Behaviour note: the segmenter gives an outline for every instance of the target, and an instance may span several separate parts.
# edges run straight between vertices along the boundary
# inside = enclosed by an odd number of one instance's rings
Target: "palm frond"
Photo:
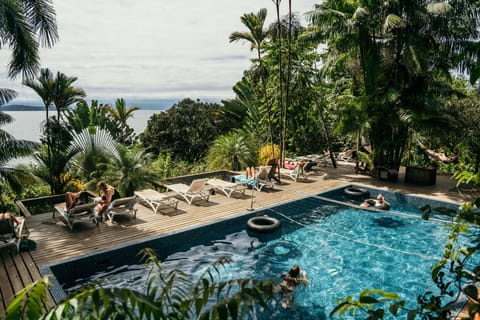
[[[17,96],[17,92],[13,90],[4,88],[0,88],[0,106],[1,106],[7,103],[12,100]]]

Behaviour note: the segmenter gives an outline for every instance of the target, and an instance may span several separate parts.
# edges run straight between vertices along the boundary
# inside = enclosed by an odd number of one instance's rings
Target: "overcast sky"
[[[56,11],[60,40],[53,48],[41,50],[41,64],[54,72],[59,71],[79,78],[75,84],[85,90],[89,99],[138,98],[224,98],[233,96],[231,88],[241,78],[242,72],[250,66],[250,58],[254,56],[246,42],[229,43],[228,38],[233,31],[247,31],[240,21],[241,15],[264,8],[268,10],[268,24],[275,19],[275,7],[272,0],[141,0],[137,1],[125,0],[54,0],[54,6]],[[13,89],[20,93],[16,101],[39,100],[32,90],[22,86],[20,77],[14,81],[7,79],[5,71],[10,52],[2,47],[0,51],[1,66],[0,87]],[[318,1],[306,0],[292,0],[293,11],[300,15],[313,8]],[[287,14],[288,0],[282,0],[281,16]]]

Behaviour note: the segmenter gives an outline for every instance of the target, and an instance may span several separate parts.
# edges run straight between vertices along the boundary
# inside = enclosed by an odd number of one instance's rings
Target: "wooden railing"
[[[65,202],[65,194],[61,194],[57,195],[47,196],[42,197],[25,199],[16,201],[16,205],[20,210],[22,215],[26,217],[32,216],[31,208],[35,206],[39,206],[40,207],[44,206],[47,210],[43,212],[35,212],[37,213],[54,212],[54,205],[60,203]],[[85,191],[80,195],[83,197],[93,198],[97,196],[96,194],[90,191]]]

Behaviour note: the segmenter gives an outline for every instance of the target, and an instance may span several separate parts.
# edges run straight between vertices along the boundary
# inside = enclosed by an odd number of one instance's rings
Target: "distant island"
[[[46,109],[42,106],[23,105],[21,104],[14,104],[10,105],[0,106],[0,111],[43,111]],[[53,110],[55,109],[53,108],[49,108]]]
[[[142,110],[167,110],[180,101],[180,99],[126,99],[127,107],[135,106],[139,106]],[[0,111],[43,111],[45,110],[44,106],[35,102],[23,102],[18,101],[17,103],[14,102],[6,105],[0,106]],[[216,98],[204,98],[199,100],[208,103],[220,103],[222,99]],[[97,101],[101,104],[109,104],[114,106],[116,101],[107,99],[98,99]],[[56,110],[53,106],[48,110]],[[87,100],[87,101],[90,106],[91,100]]]

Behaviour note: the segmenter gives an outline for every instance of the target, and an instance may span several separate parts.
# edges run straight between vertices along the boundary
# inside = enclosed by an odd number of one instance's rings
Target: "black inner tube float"
[[[251,218],[248,220],[247,225],[249,229],[258,232],[266,233],[267,232],[271,232],[276,230],[280,228],[281,224],[281,223],[278,219],[271,217],[267,215],[262,215],[264,216],[259,216]]]
[[[367,197],[371,194],[370,193],[368,190],[362,188],[356,187],[348,187],[344,189],[344,192],[347,196],[352,197]]]

